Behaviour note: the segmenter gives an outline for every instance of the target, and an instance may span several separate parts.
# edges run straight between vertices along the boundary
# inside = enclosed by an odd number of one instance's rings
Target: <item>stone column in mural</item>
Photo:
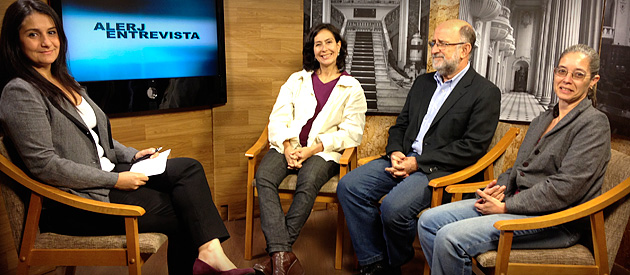
[[[540,103],[544,94],[543,90],[543,86],[545,79],[544,73],[548,72],[544,69],[546,59],[548,39],[544,39],[544,37],[540,39],[539,49],[538,47],[539,53],[533,57],[537,57],[536,69],[537,74],[535,80],[536,81],[534,91],[535,89],[535,97]],[[542,35],[549,33],[550,16],[548,11],[551,4],[549,1],[545,6],[542,7],[542,12],[543,16],[542,23],[540,29]]]
[[[489,68],[489,74],[487,77],[490,81],[494,83],[504,92],[506,87],[500,86],[500,75],[506,73],[500,69],[500,65],[503,61],[502,51],[509,50],[510,46],[513,46],[514,40],[511,36],[513,29],[510,23],[509,16],[510,18],[510,10],[506,7],[502,5],[500,14],[496,18],[491,21],[491,26],[490,39],[493,46],[492,63],[488,64]],[[510,36],[510,41],[505,39]],[[512,45],[508,44],[512,42]]]
[[[560,28],[559,29],[559,35],[555,37],[557,38],[556,54],[558,60],[563,50],[579,42],[580,19],[582,3],[582,0],[573,0],[571,1],[561,1],[558,20]],[[553,92],[548,106],[553,107],[557,102],[557,97]]]
[[[507,92],[511,90],[512,86],[508,85],[509,81],[507,81],[507,77],[513,78],[512,66],[508,62],[508,57],[514,55],[516,47],[515,46],[515,41],[511,33],[503,41],[499,42],[499,55],[500,65],[497,69],[497,76],[498,74],[497,82],[497,86],[501,88],[502,91]]]
[[[546,59],[544,60],[542,88],[543,95],[540,102],[544,107],[551,103],[551,98],[553,96],[553,70],[555,66],[558,43],[559,30],[562,26],[563,22],[559,21],[560,5],[561,0],[552,0],[551,5],[549,17],[549,26],[547,36],[548,43],[545,49],[546,53]]]
[[[582,18],[586,19],[582,21],[581,28],[579,32],[581,36],[579,40],[586,44],[591,45],[595,49],[599,49],[600,36],[600,32],[594,31],[592,30],[600,30],[602,21],[602,13],[604,1],[583,1]]]
[[[499,14],[501,10],[501,3],[497,0],[469,0],[466,6],[468,7],[470,15],[473,19],[472,25],[473,25],[478,36],[477,35],[478,46],[477,51],[473,57],[473,67],[481,75],[486,76],[488,52],[491,48],[490,33],[491,35],[492,22]]]
[[[323,11],[322,9],[324,8],[323,0],[312,0],[311,5],[311,24],[310,28],[324,22],[322,17]]]
[[[323,0],[322,3],[322,23],[331,23],[331,0]]]
[[[409,18],[408,31],[410,35],[408,53],[409,53],[408,64],[404,64],[407,72],[410,77],[415,81],[415,77],[424,71],[425,66],[422,61],[426,50],[426,45],[424,45],[424,41],[425,37],[422,36],[422,0],[418,1],[409,1]]]
[[[630,20],[630,14],[628,10],[629,9],[628,5],[630,0],[617,0],[616,3],[613,19],[613,28],[618,30],[614,32],[612,45],[630,45],[630,32],[622,30],[628,27],[628,23]]]
[[[470,13],[470,0],[460,0],[459,11],[459,19],[469,22],[470,24],[474,26],[473,23],[473,19]]]
[[[404,67],[407,59],[407,43],[409,18],[408,14],[409,10],[409,0],[400,0],[400,9],[399,32],[399,36],[398,45],[399,43],[398,52],[398,64],[400,68]]]

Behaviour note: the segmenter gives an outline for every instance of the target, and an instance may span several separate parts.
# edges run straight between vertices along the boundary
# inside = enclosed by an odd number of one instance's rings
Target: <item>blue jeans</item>
[[[430,206],[431,191],[428,187],[428,177],[421,172],[416,172],[404,179],[393,178],[390,173],[385,171],[386,167],[391,167],[391,161],[386,159],[376,159],[358,168],[353,170],[341,179],[337,189],[337,195],[344,212],[353,245],[359,264],[363,266],[380,261],[387,260],[391,266],[399,266],[414,258],[414,250],[412,245],[415,238],[417,222],[417,214],[422,210]],[[387,195],[379,207],[378,201],[385,195]]]
[[[316,155],[309,158],[302,163],[302,168],[296,171],[288,169],[288,165],[284,155],[272,149],[265,154],[255,175],[259,199],[261,222],[261,226],[267,242],[267,250],[269,254],[282,251],[292,251],[292,246],[298,237],[299,233],[310,214],[316,197],[323,185],[331,178],[339,172],[339,164],[332,161],[327,161]],[[278,187],[284,178],[291,173],[297,173],[297,182],[293,200],[285,217],[278,193]]]
[[[535,216],[508,214],[483,215],[474,208],[475,199],[470,199],[443,205],[428,210],[422,214],[418,222],[418,233],[423,252],[431,269],[431,274],[472,274],[472,262],[471,258],[488,251],[497,249],[500,232],[493,226],[496,221],[502,220],[528,218]],[[568,230],[567,227],[558,226],[548,228],[520,231],[514,231],[512,249],[538,249],[567,247],[576,243],[580,237],[580,232],[573,230]]]

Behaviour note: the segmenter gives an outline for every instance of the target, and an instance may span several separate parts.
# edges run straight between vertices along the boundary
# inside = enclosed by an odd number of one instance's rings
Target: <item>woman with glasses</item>
[[[422,249],[433,274],[472,274],[471,258],[487,251],[497,249],[500,231],[492,226],[499,220],[528,218],[555,212],[581,204],[599,195],[610,154],[610,130],[607,117],[595,108],[593,88],[600,78],[598,74],[600,60],[597,52],[588,46],[579,44],[567,48],[562,54],[554,72],[553,89],[558,98],[558,103],[532,121],[519,151],[514,166],[488,184],[484,190],[477,190],[477,199],[465,200],[436,207],[423,213],[418,222],[418,231]],[[566,224],[537,230],[515,231],[512,247],[518,249],[558,248],[571,246],[579,240],[581,235],[589,232],[589,219],[582,219]]]

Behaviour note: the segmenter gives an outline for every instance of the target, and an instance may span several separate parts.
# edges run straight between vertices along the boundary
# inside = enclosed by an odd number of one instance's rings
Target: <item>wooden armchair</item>
[[[526,131],[524,126],[513,125],[508,123],[499,122],[487,153],[473,165],[449,175],[431,180],[428,185],[432,188],[432,198],[430,207],[435,207],[442,204],[445,191],[445,188],[462,182],[478,174],[479,172],[484,171],[484,180],[491,180],[497,177],[514,163],[518,149],[523,139],[524,135],[518,135],[522,130]],[[368,141],[367,143],[376,144],[369,147],[368,151],[371,153],[379,153],[384,154],[388,134],[386,127],[380,127],[380,130],[371,128],[369,119],[366,125],[366,135],[377,137],[381,139],[384,137],[385,142],[376,143]],[[362,165],[370,161],[381,157],[381,155],[371,155],[367,157],[363,157],[358,160],[358,165]],[[375,118],[381,124],[392,122],[382,118]],[[428,275],[430,271],[429,267],[425,263],[423,273]],[[454,200],[461,199],[461,194],[452,198]],[[359,156],[361,153],[363,142],[359,148]],[[426,209],[417,214],[420,216]]]
[[[517,139],[521,130],[507,123],[499,122],[488,151],[485,155],[474,164],[464,169],[449,175],[431,180],[428,185],[433,189],[432,196],[431,207],[435,207],[442,204],[445,187],[457,183],[464,181],[474,176],[484,170],[484,180],[491,180],[507,169],[504,164],[509,162],[510,166],[514,162],[518,148],[523,138]],[[358,165],[362,165],[372,160],[380,157],[380,155],[376,155],[362,158],[358,160]],[[384,135],[386,140],[387,135],[385,132],[381,137]],[[383,154],[385,150],[383,146],[382,150]]]
[[[157,233],[138,233],[137,217],[143,215],[145,211],[142,207],[102,202],[79,197],[33,179],[11,162],[3,141],[0,135],[0,186],[7,210],[14,239],[19,256],[18,269],[17,274],[28,274],[29,266],[68,266],[67,272],[74,273],[74,266],[106,266],[125,265],[129,267],[129,274],[141,274],[141,265],[164,244],[168,238],[164,235]],[[126,235],[86,237],[70,236],[51,233],[40,233],[38,227],[44,198],[85,210],[104,214],[124,216]]]
[[[473,271],[478,274],[610,274],[627,223],[630,216],[630,168],[630,156],[612,149],[611,156],[602,188],[602,195],[575,207],[547,215],[532,218],[498,221],[494,225],[501,233],[497,251],[490,251],[476,256],[473,260]],[[593,252],[585,244],[579,243],[569,248],[548,249],[511,250],[511,246],[514,231],[549,227],[573,221],[586,216],[590,217],[592,234]],[[486,186],[488,182],[448,186],[446,192],[459,193],[467,193]]]
[[[335,261],[335,269],[341,269],[342,263],[342,252],[345,216],[344,216],[336,194],[337,185],[340,179],[352,169],[356,167],[357,160],[356,147],[345,149],[340,160],[340,170],[339,175],[333,177],[323,186],[314,202],[332,203],[337,204],[338,213],[337,218],[336,240]],[[262,151],[269,148],[268,135],[268,129],[266,126],[255,144],[247,151],[245,155],[248,159],[247,195],[246,216],[245,245],[245,249],[244,258],[248,260],[252,259],[253,235],[253,217],[254,197],[258,196],[254,177],[259,162],[258,157],[263,155]],[[281,200],[292,200],[296,185],[297,179],[297,175],[293,174],[286,177],[279,186],[279,195]]]

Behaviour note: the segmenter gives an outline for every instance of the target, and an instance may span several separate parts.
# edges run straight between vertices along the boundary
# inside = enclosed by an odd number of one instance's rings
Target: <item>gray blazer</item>
[[[606,115],[593,107],[590,99],[584,99],[572,110],[551,130],[543,136],[542,135],[550,123],[558,113],[558,106],[548,110],[533,120],[521,145],[514,166],[498,177],[497,183],[501,185],[507,185],[505,202],[508,213],[517,214],[544,214],[561,210],[583,203],[599,195],[610,156],[610,127]]]
[[[67,102],[56,105],[41,94],[36,87],[22,79],[17,78],[12,80],[4,87],[0,100],[0,122],[7,137],[9,138],[27,169],[33,176],[44,182],[83,197],[108,202],[109,191],[117,183],[118,173],[103,171],[100,165],[95,142],[75,107]],[[94,130],[98,134],[100,143],[104,150],[104,156],[115,164],[122,163],[129,163],[137,152],[134,148],[126,147],[112,139],[109,120],[99,107],[83,91],[79,92],[94,110],[97,120],[97,126]]]

